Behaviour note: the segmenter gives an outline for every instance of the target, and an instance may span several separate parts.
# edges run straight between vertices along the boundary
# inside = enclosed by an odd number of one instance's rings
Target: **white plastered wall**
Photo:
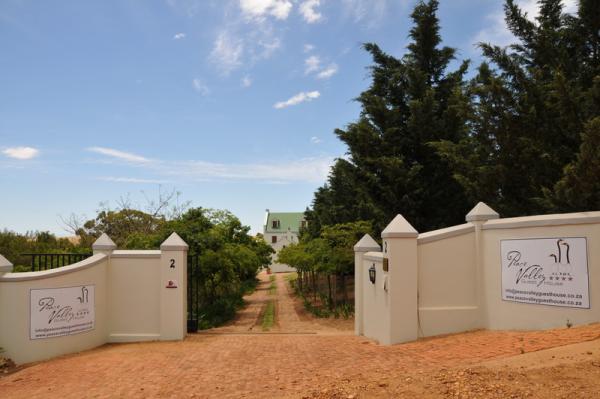
[[[418,245],[418,292],[419,314],[419,336],[429,336],[463,331],[480,327],[477,285],[477,273],[475,257],[475,235],[473,227],[467,224],[460,230],[455,230],[456,235],[443,237],[447,229],[419,236]]]
[[[160,306],[160,251],[114,251],[111,257],[109,269],[109,298],[110,330],[109,342],[137,341],[159,339],[160,335],[160,315],[157,311]]]
[[[465,224],[421,234],[414,238],[417,244],[417,259],[405,256],[406,250],[392,251],[396,239],[408,244],[411,238],[402,235],[413,228],[408,224],[392,221],[388,227],[392,236],[384,239],[384,244],[389,244],[390,253],[370,252],[355,258],[361,261],[357,278],[356,302],[363,305],[356,309],[356,317],[363,322],[356,327],[356,333],[376,340],[384,344],[411,341],[407,337],[413,324],[412,316],[413,298],[405,295],[411,288],[411,283],[405,280],[413,265],[417,270],[418,319],[415,328],[415,335],[420,337],[485,328],[495,330],[510,330],[545,329],[600,322],[600,212],[589,212],[502,219],[488,206],[480,202],[466,218],[472,221]],[[502,269],[500,241],[506,239],[556,238],[585,237],[587,241],[587,251],[590,309],[527,304],[502,300]],[[372,285],[368,279],[368,268],[375,264],[378,283]],[[387,293],[379,283],[384,275],[390,276],[390,288]],[[389,273],[383,272],[381,260],[384,256],[390,259]],[[394,332],[395,327],[405,327],[405,332],[399,335]],[[404,298],[394,297],[399,285]]]
[[[99,254],[73,265],[49,271],[22,273],[10,273],[0,276],[0,345],[5,351],[4,355],[12,359],[18,364],[47,359],[59,355],[81,351],[101,345],[106,342],[109,323],[107,309],[107,277],[108,257],[103,254]],[[34,340],[30,340],[30,290],[81,286],[95,285],[95,326],[94,330],[73,335]]]
[[[108,342],[134,342],[152,340],[182,340],[186,333],[187,311],[186,303],[187,245],[174,232],[161,246],[161,250],[127,251],[114,250],[114,243],[106,236],[101,237],[94,246],[93,256],[75,264],[51,270],[23,273],[7,273],[6,265],[0,266],[0,344],[6,355],[18,364],[48,359],[57,356],[93,348]],[[87,286],[94,285],[94,329],[76,334],[34,340],[30,339],[30,290]],[[178,288],[167,288],[169,280],[176,282]]]
[[[483,322],[485,329],[543,329],[567,326],[567,321],[573,325],[585,324],[600,321],[600,219],[600,212],[590,212],[589,214],[549,215],[524,218],[500,219],[483,224],[483,268],[484,272],[483,287],[485,305],[487,309]],[[558,237],[587,237],[587,247],[590,309],[584,309],[503,301],[501,293],[500,241],[504,239],[535,238],[555,238]]]

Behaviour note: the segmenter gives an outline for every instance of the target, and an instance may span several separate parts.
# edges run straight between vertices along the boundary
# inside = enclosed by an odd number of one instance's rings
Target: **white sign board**
[[[83,286],[49,289],[30,289],[30,339],[39,339],[71,335],[93,330],[95,325],[95,285],[90,285]]]
[[[502,277],[502,300],[535,304],[581,308],[589,308],[589,294],[586,238],[543,238],[541,239],[518,239],[501,241]]]

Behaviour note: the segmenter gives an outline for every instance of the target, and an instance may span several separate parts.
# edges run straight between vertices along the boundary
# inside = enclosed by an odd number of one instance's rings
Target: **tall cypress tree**
[[[462,222],[468,207],[463,189],[453,178],[446,163],[437,153],[431,143],[443,140],[456,143],[467,134],[466,121],[469,108],[463,78],[469,63],[464,61],[457,71],[447,72],[448,65],[455,57],[455,48],[441,47],[440,28],[437,16],[438,0],[418,3],[411,15],[414,25],[410,32],[411,43],[405,56],[399,59],[387,54],[376,45],[371,43],[364,46],[374,60],[370,68],[372,83],[358,98],[362,108],[359,119],[344,129],[337,129],[336,134],[348,147],[348,159],[338,161],[332,170],[327,185],[318,190],[313,201],[313,210],[307,216],[318,224],[331,224],[363,219],[373,220],[376,231],[380,231],[397,213],[402,213],[420,232]]]
[[[567,210],[556,201],[549,200],[552,189],[563,174],[564,167],[574,161],[579,150],[584,126],[589,119],[598,115],[598,71],[598,41],[600,2],[593,0],[581,0],[577,16],[563,13],[561,0],[539,0],[539,16],[532,20],[511,0],[505,2],[505,14],[507,26],[519,41],[505,48],[490,44],[481,44],[482,51],[488,62],[480,66],[478,74],[469,85],[473,99],[469,133],[460,143],[444,142],[437,144],[438,151],[450,163],[456,178],[465,188],[471,201],[484,200],[504,216],[521,215]]]

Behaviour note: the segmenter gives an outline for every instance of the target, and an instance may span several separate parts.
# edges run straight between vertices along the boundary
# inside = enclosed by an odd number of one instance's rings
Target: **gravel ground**
[[[600,398],[600,324],[539,332],[518,332],[478,331],[426,339],[386,348],[364,338],[352,335],[353,320],[318,320],[308,316],[290,296],[283,275],[277,275],[277,294],[268,295],[269,278],[262,274],[259,289],[247,299],[249,304],[230,325],[190,336],[182,342],[159,342],[105,345],[96,349],[26,366],[0,378],[0,398],[181,398],[539,398]],[[276,325],[266,334],[260,327],[262,307],[271,299],[277,300]]]

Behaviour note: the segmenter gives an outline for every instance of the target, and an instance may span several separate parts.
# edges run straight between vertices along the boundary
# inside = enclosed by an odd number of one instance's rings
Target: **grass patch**
[[[270,276],[270,279],[271,283],[269,287],[268,294],[271,295],[275,295],[277,290],[277,285],[275,280],[275,276]]]
[[[262,330],[265,331],[269,331],[272,327],[274,323],[275,319],[275,302],[276,301],[272,300],[267,303],[263,316],[262,323]]]

